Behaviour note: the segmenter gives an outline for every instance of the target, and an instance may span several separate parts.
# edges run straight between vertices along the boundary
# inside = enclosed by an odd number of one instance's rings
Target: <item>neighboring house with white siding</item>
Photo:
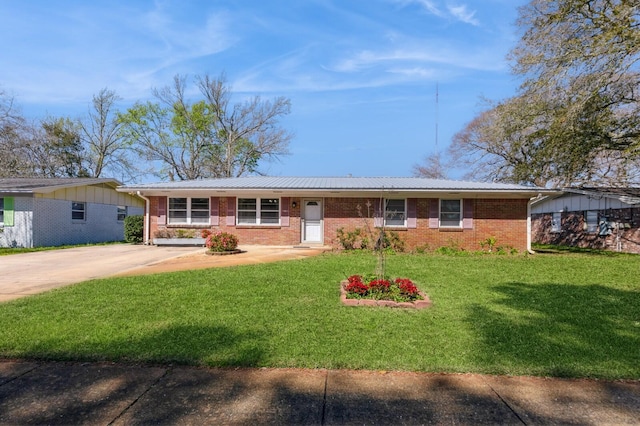
[[[579,188],[567,188],[558,194],[542,197],[531,204],[532,242],[611,250],[632,253],[640,253],[640,188],[598,188],[583,187]]]
[[[144,211],[144,201],[135,195],[118,192],[114,189],[122,184],[115,179],[97,178],[9,178],[0,180],[0,247],[34,247],[92,243],[124,240],[124,218],[129,215],[141,215]]]

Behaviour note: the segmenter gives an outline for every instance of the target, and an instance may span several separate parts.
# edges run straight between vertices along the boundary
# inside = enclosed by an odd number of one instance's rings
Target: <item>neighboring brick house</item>
[[[0,180],[0,247],[33,247],[91,243],[124,240],[124,218],[128,215],[141,215],[144,211],[144,201],[135,195],[120,193],[114,189],[122,183],[114,179],[94,178],[12,178]]]
[[[468,250],[479,250],[483,241],[494,236],[497,245],[512,247],[520,251],[530,249],[529,203],[532,198],[551,191],[517,185],[410,178],[347,177],[343,178],[303,177],[261,177],[198,180],[135,185],[120,187],[118,191],[135,193],[147,199],[145,221],[145,241],[150,244],[157,232],[169,229],[212,229],[230,232],[238,236],[241,244],[284,245],[301,245],[320,244],[339,248],[338,229],[342,228],[347,231],[383,226],[398,233],[409,249],[422,246],[433,249],[453,245]]]
[[[538,243],[563,245],[587,248],[592,248],[640,254],[640,188],[568,188],[557,194],[540,198],[532,203],[532,229],[533,241]]]

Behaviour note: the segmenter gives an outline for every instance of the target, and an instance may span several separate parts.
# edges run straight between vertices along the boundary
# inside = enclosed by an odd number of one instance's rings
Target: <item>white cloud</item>
[[[177,73],[193,72],[189,65],[194,61],[226,50],[237,42],[237,37],[232,30],[234,19],[225,10],[205,11],[195,19],[184,20],[172,8],[176,5],[155,3],[148,8],[134,4],[116,4],[110,7],[84,5],[67,9],[43,8],[34,12],[27,18],[24,10],[19,11],[24,15],[19,18],[24,28],[18,26],[15,44],[11,49],[4,49],[7,61],[24,64],[20,71],[9,68],[0,71],[0,79],[9,87],[16,91],[18,99],[22,102],[58,103],[90,101],[92,94],[105,87],[115,90],[126,99],[136,99],[150,97],[150,88],[169,84],[171,76]],[[31,41],[37,37],[43,40],[37,44]]]
[[[387,87],[400,84],[441,80],[478,71],[503,71],[505,67],[504,63],[490,48],[482,49],[443,47],[442,41],[433,41],[412,49],[365,50],[337,61],[331,66],[310,66],[309,59],[312,54],[306,50],[290,52],[290,55],[260,64],[237,76],[233,83],[234,91],[249,93],[289,93],[302,91],[315,92]]]
[[[398,4],[403,7],[414,4],[422,8],[428,13],[440,17],[445,14],[439,9],[434,0],[390,0],[394,3]]]
[[[143,24],[149,31],[149,36],[152,48],[147,53],[155,64],[156,69],[165,68],[189,60],[219,53],[227,49],[237,41],[230,30],[229,25],[232,20],[228,14],[222,11],[208,15],[204,24],[177,22],[171,17],[171,12],[158,8],[146,14]],[[145,44],[145,49],[150,45]]]
[[[461,22],[467,23],[476,26],[480,25],[480,23],[475,17],[476,11],[469,11],[466,5],[462,4],[463,5],[447,5],[447,8],[451,15]]]
[[[388,68],[387,72],[400,75],[414,79],[418,78],[421,79],[429,79],[435,77],[436,73],[434,70],[421,67],[414,67],[410,68]]]
[[[492,54],[484,49],[475,48],[472,53],[469,48],[446,45],[442,41],[434,40],[429,41],[425,40],[417,47],[400,49],[382,50],[376,52],[369,50],[362,51],[352,56],[340,60],[328,69],[336,72],[349,73],[355,73],[369,68],[389,66],[396,66],[400,63],[415,64],[408,68],[414,68],[422,64],[438,64],[476,70],[493,70],[502,69],[502,58],[497,58]]]
[[[437,0],[392,0],[396,3],[404,7],[408,5],[416,5],[420,7],[429,14],[433,15],[440,18],[451,19],[475,26],[481,25],[480,24],[479,20],[475,18],[475,11],[469,11],[466,4],[456,4],[447,2],[444,7],[438,4]]]
[[[442,16],[442,12],[440,10],[433,1],[429,0],[413,0],[413,1],[421,6],[425,9],[430,13],[437,16]]]

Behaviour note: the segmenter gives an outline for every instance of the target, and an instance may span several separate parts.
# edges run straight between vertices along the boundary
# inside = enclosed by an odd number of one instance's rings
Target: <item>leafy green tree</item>
[[[630,184],[636,179],[640,156],[640,75],[638,68],[640,57],[640,9],[636,3],[628,0],[534,0],[521,8],[518,24],[523,36],[510,55],[514,63],[514,73],[523,79],[523,83],[515,97],[491,105],[454,137],[450,153],[455,162],[465,162],[475,174],[485,179],[510,181],[541,185],[563,185],[597,181],[608,184]]]
[[[534,100],[550,93],[562,107],[554,110],[554,125],[550,129],[549,150],[560,166],[564,165],[567,181],[573,176],[579,182],[583,176],[597,175],[598,164],[614,152],[621,152],[627,158],[636,159],[640,153],[640,76],[638,68],[640,57],[640,8],[636,2],[625,0],[535,0],[521,9],[519,24],[525,31],[519,43],[511,54],[515,62],[514,71],[525,78],[521,96]]]
[[[78,129],[75,123],[71,120],[67,118],[49,118],[41,122],[42,130],[36,134],[36,140],[40,142],[32,145],[32,150],[35,151],[35,158],[37,162],[35,168],[37,175],[47,177],[89,177],[89,173],[84,166],[83,148]]]
[[[230,105],[231,92],[224,78],[196,77],[196,83],[203,99],[191,103],[185,94],[186,77],[176,76],[172,85],[153,92],[157,102],[138,103],[117,117],[123,126],[124,136],[145,159],[162,164],[158,174],[173,180],[196,179],[210,177],[233,177],[258,172],[260,161],[274,159],[287,153],[288,144],[292,136],[278,125],[278,118],[290,112],[290,100],[281,97],[270,101],[263,101],[257,96],[241,104]]]

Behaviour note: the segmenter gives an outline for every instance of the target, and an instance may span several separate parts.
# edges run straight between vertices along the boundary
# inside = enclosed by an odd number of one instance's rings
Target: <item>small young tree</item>
[[[385,213],[384,198],[382,195],[378,201],[378,208],[373,208],[373,222],[374,226],[372,227],[370,222],[372,204],[368,200],[366,204],[367,210],[366,216],[362,211],[362,207],[357,205],[358,214],[363,220],[365,230],[368,236],[368,240],[373,243],[373,251],[376,256],[377,260],[375,271],[376,278],[380,280],[385,278],[386,270],[386,255],[385,246],[386,236],[384,215]],[[375,226],[377,222],[381,226]]]

